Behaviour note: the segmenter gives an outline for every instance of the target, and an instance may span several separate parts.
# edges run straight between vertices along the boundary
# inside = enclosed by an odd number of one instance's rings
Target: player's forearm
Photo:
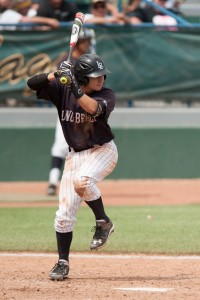
[[[80,106],[88,113],[92,115],[94,115],[96,113],[98,106],[98,105],[97,101],[88,96],[88,95],[85,94],[77,100]]]

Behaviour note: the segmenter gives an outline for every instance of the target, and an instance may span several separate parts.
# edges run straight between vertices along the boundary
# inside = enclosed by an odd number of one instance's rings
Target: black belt
[[[69,146],[68,148],[70,153],[72,149],[73,150],[75,151],[73,152],[79,152],[90,149],[94,147],[94,145],[92,146],[81,149],[76,149]],[[102,144],[94,144],[97,145],[101,146],[105,143],[100,143]]]

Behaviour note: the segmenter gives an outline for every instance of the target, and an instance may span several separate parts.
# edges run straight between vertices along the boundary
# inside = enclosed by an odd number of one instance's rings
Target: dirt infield
[[[53,282],[48,279],[48,272],[57,260],[57,256],[47,254],[41,255],[0,253],[1,270],[0,275],[1,286],[0,295],[1,300],[19,299],[24,300],[59,300],[63,299],[86,300],[106,299],[159,300],[177,300],[181,299],[190,300],[196,300],[200,298],[200,257],[167,257],[123,255],[113,256],[100,255],[101,251],[87,255],[79,254],[72,254],[70,260],[70,271],[69,278],[62,282]],[[200,203],[200,180],[118,180],[105,181],[99,185],[101,189],[106,205],[183,205]],[[57,206],[57,197],[46,197],[47,182],[37,183],[4,183],[0,182],[0,207],[47,206],[45,205]]]
[[[0,300],[7,300],[13,299],[20,300],[74,300],[97,300],[114,299],[119,300],[123,299],[146,300],[177,300],[181,299],[194,300],[198,300],[200,295],[199,280],[200,260],[157,259],[141,257],[123,259],[121,258],[106,258],[72,257],[70,260],[71,268],[69,278],[62,282],[55,282],[48,279],[47,272],[53,265],[56,261],[56,257],[4,257],[0,257],[1,269],[0,277],[1,283]],[[121,290],[118,288],[136,288],[140,289],[139,291],[129,290]],[[151,288],[159,290],[152,292]]]
[[[98,185],[101,189],[105,205],[176,205],[200,203],[200,179],[184,180],[166,180],[105,180]],[[44,206],[46,205],[57,206],[58,196],[46,196],[47,186],[47,182],[17,182],[13,183],[5,182],[0,182],[0,207],[15,206]]]

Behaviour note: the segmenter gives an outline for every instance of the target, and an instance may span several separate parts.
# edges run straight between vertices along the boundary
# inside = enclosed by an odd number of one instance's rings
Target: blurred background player
[[[47,193],[49,195],[55,195],[59,182],[62,166],[63,168],[63,163],[68,153],[68,146],[64,138],[62,129],[58,118],[57,122],[55,134],[55,139],[51,151],[51,169],[49,173],[49,181]],[[78,42],[74,48],[71,60],[73,66],[76,61],[80,56],[84,54],[89,53],[95,54],[96,50],[95,34],[93,29],[84,28],[81,32],[79,38]],[[58,69],[62,61],[67,61],[67,53],[61,59],[58,65]]]

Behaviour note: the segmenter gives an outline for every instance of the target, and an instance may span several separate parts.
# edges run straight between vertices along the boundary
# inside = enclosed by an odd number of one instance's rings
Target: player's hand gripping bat
[[[70,47],[68,57],[66,62],[64,63],[69,66],[69,69],[70,71],[71,59],[73,49],[76,44],[78,40],[79,36],[84,20],[85,15],[83,13],[79,12],[77,13],[76,14],[75,19],[73,25],[72,24],[72,29],[70,41]],[[60,78],[60,82],[63,84],[70,84],[71,82],[71,80],[69,76],[63,76]]]

